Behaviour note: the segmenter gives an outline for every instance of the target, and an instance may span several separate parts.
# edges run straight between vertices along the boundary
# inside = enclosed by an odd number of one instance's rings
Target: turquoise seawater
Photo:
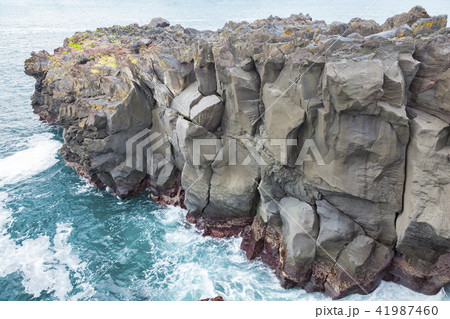
[[[362,16],[382,22],[390,15],[408,10],[419,1],[293,1],[289,0],[275,4],[271,1],[109,1],[8,1],[0,0],[0,300],[193,300],[220,295],[227,300],[318,300],[327,299],[321,294],[307,294],[302,289],[283,290],[269,268],[258,261],[248,261],[240,248],[240,239],[215,239],[204,237],[184,220],[185,213],[182,209],[158,206],[145,195],[123,202],[106,191],[93,188],[64,163],[58,152],[63,142],[60,129],[42,124],[32,112],[29,98],[34,89],[34,80],[23,73],[23,62],[31,52],[45,49],[50,52],[76,31],[91,30],[100,26],[121,25],[136,22],[140,24],[148,23],[152,17],[162,16],[174,23],[201,29],[217,29],[229,20],[250,20],[274,15],[287,16],[291,13],[310,13],[313,18],[318,19],[346,21],[355,16]],[[425,296],[391,283],[384,283],[370,296],[349,296],[350,300],[441,300],[449,298],[444,291],[435,296]],[[450,12],[448,0],[422,3],[431,14]]]

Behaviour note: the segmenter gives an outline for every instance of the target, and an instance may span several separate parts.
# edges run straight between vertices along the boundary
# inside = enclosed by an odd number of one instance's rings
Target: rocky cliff
[[[230,22],[215,32],[173,26],[163,19],[155,19],[148,25],[104,28],[75,34],[51,55],[43,50],[25,61],[25,72],[37,80],[32,102],[34,112],[47,122],[62,127],[65,141],[61,153],[69,165],[99,187],[109,187],[118,197],[125,198],[149,189],[154,200],[188,208],[187,218],[210,236],[243,235],[242,247],[250,259],[259,257],[273,269],[285,287],[301,286],[308,291],[322,291],[336,299],[354,293],[370,293],[384,278],[427,294],[435,294],[450,281],[450,29],[446,28],[447,16],[430,17],[422,7],[415,7],[411,11],[390,18],[381,26],[371,20],[353,19],[348,23],[316,21],[301,14],[284,19],[273,17],[253,22]]]

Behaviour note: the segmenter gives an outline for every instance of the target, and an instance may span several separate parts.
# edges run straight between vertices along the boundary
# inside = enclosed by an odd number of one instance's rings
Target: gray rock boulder
[[[280,214],[283,226],[282,227],[283,237],[286,247],[286,259],[283,270],[286,274],[287,278],[297,282],[301,282],[305,280],[310,266],[314,259],[316,254],[316,245],[315,240],[318,234],[318,218],[316,213],[310,205],[295,198],[283,198],[280,202]]]
[[[382,26],[384,31],[392,29],[398,26],[405,25],[411,26],[418,20],[424,18],[430,18],[426,10],[421,6],[415,6],[408,12],[395,15],[392,17],[388,18]]]
[[[420,67],[411,84],[410,90],[411,94],[410,99],[411,99],[410,106],[434,115],[445,120],[446,122],[450,122],[450,102],[448,95],[450,84],[449,76],[450,58],[450,53],[448,49],[448,35],[439,35],[431,39],[419,43],[414,57],[420,62]]]
[[[196,104],[192,108],[190,112],[190,117],[193,122],[207,129],[208,131],[215,132],[220,125],[222,120],[222,115],[224,108],[223,102],[220,98],[215,95],[210,95],[205,97],[204,97]]]
[[[404,24],[406,25],[399,26],[387,31],[385,31],[367,36],[367,38],[387,38],[385,39],[400,38],[405,37],[414,35],[413,34],[413,30],[408,24]]]
[[[353,240],[342,252],[339,256],[335,269],[325,284],[325,290],[328,295],[332,297],[338,297],[356,292],[367,294],[373,291],[381,280],[384,273],[387,269],[391,261],[394,254],[389,248],[376,242],[372,238],[362,235],[360,235]]]
[[[185,117],[190,118],[190,114],[191,108],[199,102],[203,97],[198,89],[198,84],[196,81],[184,90],[177,96],[173,100],[170,107],[175,110],[181,115]]]
[[[331,258],[336,259],[343,248],[357,236],[365,234],[364,229],[349,217],[345,215],[325,200],[321,200],[316,202],[320,223],[320,231],[317,240],[317,244],[321,247],[317,249],[317,253],[322,257],[322,259],[329,263],[335,263]]]
[[[450,252],[450,221],[448,214],[450,203],[450,172],[448,168],[450,156],[450,124],[421,111],[414,111],[415,115],[411,122],[411,139],[407,159],[404,204],[403,211],[399,216],[396,224],[398,239],[396,247],[397,251],[406,257],[402,261],[415,270],[405,274],[397,268],[394,272],[398,281],[410,287],[415,289],[425,281],[430,283],[427,289],[427,293],[436,293],[442,285],[450,282],[450,273],[436,273],[436,268],[440,258]],[[420,251],[416,247],[421,247]]]
[[[215,67],[214,58],[212,50],[212,46],[206,41],[199,41],[195,47],[196,51],[195,54],[197,58],[194,62],[194,69],[197,79],[199,83],[199,91],[205,96],[215,94],[217,89],[216,74]]]
[[[160,17],[156,18],[153,18],[150,23],[149,26],[153,28],[164,28],[170,26],[170,24],[167,20]]]
[[[246,158],[252,159],[254,155],[250,153],[248,149],[243,143],[238,140],[223,138],[223,146],[218,157],[211,165],[213,172],[210,185],[210,196],[208,206],[205,208],[203,216],[206,218],[212,218],[223,219],[229,217],[253,217],[256,212],[257,195],[256,191],[260,175],[257,163],[253,160],[246,165]],[[236,155],[236,159],[234,163],[229,161],[230,158],[234,159],[234,151]]]
[[[414,36],[422,35],[427,35],[441,29],[446,27],[447,23],[447,15],[442,15],[438,16],[429,18],[423,18],[417,21],[412,25],[413,33]]]
[[[240,135],[246,133],[253,134],[256,122],[260,115],[259,102],[260,94],[260,80],[258,74],[253,70],[249,72],[239,67],[231,67],[225,74],[219,73],[217,78],[221,79],[222,85],[225,89],[225,100],[229,101],[226,105],[223,114],[222,124],[224,131],[231,135]]]
[[[339,113],[346,111],[360,111],[368,106],[377,102],[383,95],[383,67],[381,61],[377,60],[363,60],[361,61],[347,60],[336,62],[330,62],[326,64],[324,72],[323,83],[323,87],[324,103],[326,107],[333,107]]]

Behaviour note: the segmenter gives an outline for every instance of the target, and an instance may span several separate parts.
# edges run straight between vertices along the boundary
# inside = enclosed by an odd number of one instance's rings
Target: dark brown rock
[[[213,298],[207,298],[199,300],[201,301],[224,301],[223,297],[219,296],[217,296]]]

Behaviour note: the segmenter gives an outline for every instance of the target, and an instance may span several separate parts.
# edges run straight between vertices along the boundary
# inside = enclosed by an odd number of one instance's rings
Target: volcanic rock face
[[[36,78],[36,89],[32,99],[33,111],[49,123],[63,127],[65,143],[61,152],[67,163],[98,186],[107,186],[123,199],[150,188],[154,200],[187,207],[189,219],[211,236],[232,236],[243,232],[243,246],[249,259],[259,257],[273,269],[285,287],[300,286],[309,291],[322,291],[336,299],[354,293],[370,293],[383,278],[432,295],[450,282],[450,70],[450,30],[445,28],[447,16],[430,17],[422,7],[415,7],[410,12],[391,17],[381,27],[373,21],[359,19],[329,25],[300,14],[284,19],[273,17],[253,22],[229,23],[216,32],[172,26],[164,19],[155,19],[149,25],[105,28],[93,32],[77,33],[51,55],[44,51],[34,54],[25,63],[25,73]]]

